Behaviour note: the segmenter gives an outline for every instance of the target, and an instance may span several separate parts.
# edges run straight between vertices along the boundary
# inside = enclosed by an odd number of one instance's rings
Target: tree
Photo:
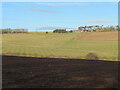
[[[82,25],[81,27],[78,27],[78,30],[82,30],[83,29]]]
[[[117,30],[116,28],[116,30],[120,31],[120,29],[119,25],[116,25]]]
[[[93,26],[89,26],[90,30],[92,30]]]
[[[87,26],[85,26],[84,29],[85,31],[87,28]]]
[[[77,30],[81,31],[85,28],[82,26],[77,28],[79,29]]]
[[[99,30],[100,28],[99,27],[101,26],[97,25],[93,27],[95,27],[95,30]]]

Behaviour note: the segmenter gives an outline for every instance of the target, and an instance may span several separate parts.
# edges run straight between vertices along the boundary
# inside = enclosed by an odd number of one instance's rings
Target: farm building
[[[96,32],[98,30],[80,30],[80,32]]]
[[[74,30],[74,32],[96,32],[98,30]]]

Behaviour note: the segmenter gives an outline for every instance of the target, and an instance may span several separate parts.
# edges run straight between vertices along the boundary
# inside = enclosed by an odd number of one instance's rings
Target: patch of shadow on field
[[[2,66],[3,72],[2,70],[3,80],[3,88],[118,88],[118,66],[119,62],[107,61],[88,60],[76,59],[70,59],[52,58],[40,58],[26,57],[8,56],[2,56],[2,62],[3,68]]]

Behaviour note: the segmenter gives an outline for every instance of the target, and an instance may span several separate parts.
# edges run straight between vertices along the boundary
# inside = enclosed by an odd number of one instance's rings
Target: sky
[[[74,29],[74,30],[81,26],[90,25],[102,25],[106,26],[117,25],[118,23],[118,3],[116,2],[2,2],[2,28],[24,28],[34,30],[51,30],[59,28],[63,29]]]

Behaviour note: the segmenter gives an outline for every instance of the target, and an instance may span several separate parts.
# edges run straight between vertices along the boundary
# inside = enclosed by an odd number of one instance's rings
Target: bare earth
[[[3,74],[2,72],[3,78],[3,89],[6,88],[118,88],[118,71],[118,63],[120,62],[106,61],[89,60],[71,59],[62,59],[56,58],[58,59],[52,58],[37,58],[25,57],[7,56],[2,56],[3,60],[2,59],[3,69]]]
[[[89,32],[85,33],[84,34],[77,37],[75,38],[78,40],[118,40],[118,32],[116,31],[113,31],[109,32],[91,32],[93,33]]]

